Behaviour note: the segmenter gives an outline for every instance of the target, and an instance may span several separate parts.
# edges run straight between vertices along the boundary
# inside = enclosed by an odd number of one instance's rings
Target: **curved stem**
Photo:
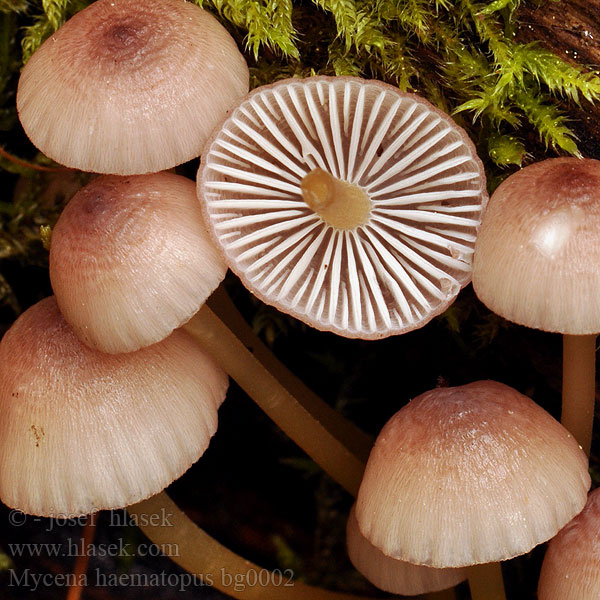
[[[164,492],[158,495],[128,508],[128,512],[132,515],[144,533],[169,557],[186,570],[200,578],[207,585],[211,585],[228,595],[239,600],[368,600],[367,598],[325,590],[300,583],[293,580],[291,570],[270,572],[235,554],[220,544],[190,520]],[[152,518],[155,514],[160,518]]]
[[[260,407],[275,423],[334,479],[344,487],[353,497],[357,494],[364,469],[364,463],[351,452],[314,416],[292,396],[245,346],[218,318],[205,304],[200,310],[184,327],[216,361]]]
[[[325,402],[279,361],[269,349],[254,332],[237,309],[224,288],[220,286],[208,300],[209,307],[227,326],[250,351],[289,392],[297,399],[299,403],[317,419],[358,458],[365,462],[368,458],[374,442],[373,438],[358,427]]]
[[[55,167],[48,167],[29,162],[21,159],[7,152],[4,148],[0,146],[0,156],[17,165],[25,168],[37,171],[44,172],[58,172],[73,171],[73,169],[66,167],[59,166]]]
[[[595,366],[596,334],[591,335],[563,335],[563,366],[562,407],[561,422],[572,434],[589,457],[593,427],[595,396]]]

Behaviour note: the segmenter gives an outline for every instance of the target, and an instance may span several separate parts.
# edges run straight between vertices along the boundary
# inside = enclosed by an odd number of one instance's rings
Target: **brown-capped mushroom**
[[[473,268],[473,287],[483,303],[496,313],[513,322],[542,330],[562,333],[564,345],[562,422],[573,434],[589,455],[591,443],[595,395],[595,342],[600,326],[600,161],[574,158],[556,158],[529,165],[507,178],[494,193],[485,214],[476,244]]]
[[[590,484],[586,456],[568,431],[531,399],[500,383],[485,381],[452,388],[436,388],[414,399],[389,420],[379,435],[371,453],[357,499],[356,516],[362,534],[388,556],[413,563],[441,568],[465,566],[503,560],[525,553],[551,537],[583,508]]]
[[[61,315],[53,296],[36,304],[23,313],[0,341],[0,403],[3,417],[0,423],[0,499],[9,506],[35,515],[68,517],[132,504],[159,492],[187,470],[204,452],[217,428],[217,409],[225,397],[227,377],[184,331],[177,331],[163,341],[136,352],[117,355],[104,354],[82,345]]]
[[[41,151],[61,164],[87,171],[120,174],[148,173],[170,168],[198,156],[212,129],[248,90],[249,81],[248,68],[233,39],[211,14],[184,0],[98,0],[73,16],[35,52],[23,70],[19,81],[17,104],[20,119],[29,138]]]
[[[550,541],[543,562],[538,585],[538,600],[595,600],[600,597],[600,488],[590,493],[585,508]]]
[[[226,266],[210,241],[205,229],[196,197],[194,182],[170,172],[126,177],[104,175],[96,178],[78,192],[63,211],[52,233],[50,253],[50,279],[61,311],[80,339],[90,346],[106,353],[129,352],[159,341],[191,318],[225,277]]]

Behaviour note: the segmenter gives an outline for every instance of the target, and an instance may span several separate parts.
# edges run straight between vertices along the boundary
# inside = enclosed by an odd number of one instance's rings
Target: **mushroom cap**
[[[23,70],[19,82],[17,97],[17,107],[22,124],[31,141],[48,156],[69,167],[100,173],[131,174],[153,172],[169,168],[198,156],[212,129],[248,90],[249,82],[248,68],[233,39],[211,14],[184,0],[98,0],[71,18],[35,52]]]
[[[600,596],[600,487],[589,494],[587,503],[583,510],[550,541],[542,566],[538,588],[538,600],[597,600]]]
[[[505,385],[490,380],[453,388],[439,388],[422,394],[400,410],[383,428],[372,450],[358,495],[356,513],[360,530],[367,539],[389,556],[413,563],[437,567],[458,567],[507,559],[525,553],[550,538],[583,508],[591,482],[587,469],[587,458],[573,437],[550,415],[530,399]]]
[[[31,514],[46,516],[73,516],[133,504],[159,492],[181,475],[202,455],[217,427],[217,410],[226,393],[227,377],[184,331],[177,331],[164,341],[136,352],[119,355],[104,354],[84,346],[73,333],[60,314],[54,298],[50,297],[26,310],[7,332],[0,343],[0,404],[3,417],[0,421],[0,497],[5,504]]]
[[[600,193],[600,161],[574,158],[556,158],[529,165],[507,178],[495,191],[487,208],[476,243],[473,270],[473,287],[483,303],[496,313],[516,323],[539,329],[576,335],[600,332]]]
[[[438,569],[421,565],[416,565],[387,556],[372,544],[361,534],[356,519],[355,508],[353,505],[347,523],[346,536],[348,553],[350,560],[357,570],[379,589],[395,594],[408,595],[415,595],[429,593],[446,589],[456,586],[467,578],[467,570],[463,568],[455,569]]]
[[[61,312],[79,337],[88,345],[105,352],[129,352],[161,340],[192,317],[225,276],[226,267],[206,232],[192,181],[169,172],[128,177],[99,176],[78,192],[64,209],[52,233],[50,255],[50,278]]]
[[[347,337],[375,339],[416,329],[447,308],[471,276],[471,257],[481,213],[487,199],[483,167],[467,135],[446,115],[418,96],[403,93],[388,84],[349,77],[315,77],[287,80],[253,90],[214,133],[204,150],[198,178],[198,192],[211,234],[224,253],[227,264],[257,297],[321,330],[329,330]],[[366,193],[370,207],[366,219],[354,228],[333,227],[304,201],[302,187],[308,173],[323,173]]]

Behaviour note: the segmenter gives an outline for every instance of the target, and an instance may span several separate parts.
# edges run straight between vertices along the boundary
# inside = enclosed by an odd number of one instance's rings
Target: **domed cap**
[[[79,191],[63,211],[52,233],[50,255],[50,278],[61,312],[80,338],[88,345],[105,352],[128,352],[159,341],[194,315],[226,275],[226,266],[207,235],[196,196],[194,182],[169,172],[131,177],[99,176]]]
[[[600,488],[590,493],[585,508],[550,541],[543,563],[539,581],[538,592],[538,600],[597,600],[600,596]]]
[[[468,578],[467,570],[463,568],[457,569],[438,569],[420,565],[416,565],[389,557],[384,554],[374,546],[361,534],[356,519],[354,505],[347,521],[346,539],[349,558],[357,570],[379,589],[395,594],[408,595],[418,595],[447,589],[455,586]]]
[[[458,567],[507,559],[526,552],[550,538],[583,508],[590,483],[586,456],[566,429],[529,398],[500,383],[485,381],[459,387],[434,389],[416,398],[398,412],[383,428],[370,455],[357,500],[357,521],[364,536],[389,556],[417,564],[439,567]]]
[[[17,94],[17,107],[23,127],[33,143],[48,156],[66,166],[99,173],[130,174],[153,172],[169,168],[198,156],[212,129],[248,90],[249,78],[247,65],[228,32],[207,12],[183,0],[99,0],[74,16],[36,51],[22,71]]]
[[[530,165],[510,176],[495,191],[485,214],[476,244],[473,271],[473,286],[480,300],[493,311],[513,322],[539,329],[576,335],[600,332],[600,191],[600,161],[574,158],[557,158]]]
[[[111,355],[91,350],[79,341],[60,315],[55,301],[52,297],[39,302],[20,316],[0,342],[0,497],[5,504],[28,513],[45,516],[70,516],[126,506],[157,493],[182,474],[202,455],[217,427],[217,408],[225,397],[227,377],[185,332],[177,331],[164,341],[134,353]]]
[[[446,309],[471,276],[471,258],[482,209],[486,201],[484,170],[467,135],[446,115],[421,98],[379,82],[346,77],[316,77],[303,80],[294,79],[259,88],[249,95],[214,134],[204,153],[198,179],[199,193],[213,236],[223,250],[228,265],[257,297],[317,328],[349,337],[379,338],[415,329]]]

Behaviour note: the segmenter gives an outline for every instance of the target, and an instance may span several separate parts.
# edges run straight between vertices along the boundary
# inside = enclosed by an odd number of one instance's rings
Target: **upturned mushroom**
[[[185,332],[177,331],[163,341],[133,353],[110,355],[93,350],[81,343],[61,316],[54,298],[50,297],[25,310],[0,341],[0,407],[3,417],[0,423],[0,497],[6,505],[34,515],[67,517],[126,506],[156,494],[185,472],[205,451],[217,427],[217,410],[225,396],[228,378]]]
[[[445,309],[470,280],[472,251],[481,214],[487,200],[483,167],[467,134],[446,115],[421,98],[380,82],[348,77],[315,77],[287,80],[257,89],[247,96],[214,133],[206,147],[198,175],[198,193],[212,237],[223,251],[227,264],[257,297],[317,328],[349,337],[375,339],[420,327]]]
[[[36,51],[22,71],[17,94],[17,107],[22,125],[34,145],[59,163],[86,171],[120,174],[148,173],[170,168],[198,156],[212,129],[248,90],[249,82],[248,68],[233,39],[211,14],[184,0],[98,0],[71,18]]]
[[[571,158],[556,158],[529,165],[507,178],[494,193],[485,214],[476,244],[473,268],[473,286],[480,300],[494,312],[513,322],[534,328],[563,334],[563,406],[561,420],[589,455],[591,443],[595,395],[595,341],[600,328],[600,168],[600,161]]]

